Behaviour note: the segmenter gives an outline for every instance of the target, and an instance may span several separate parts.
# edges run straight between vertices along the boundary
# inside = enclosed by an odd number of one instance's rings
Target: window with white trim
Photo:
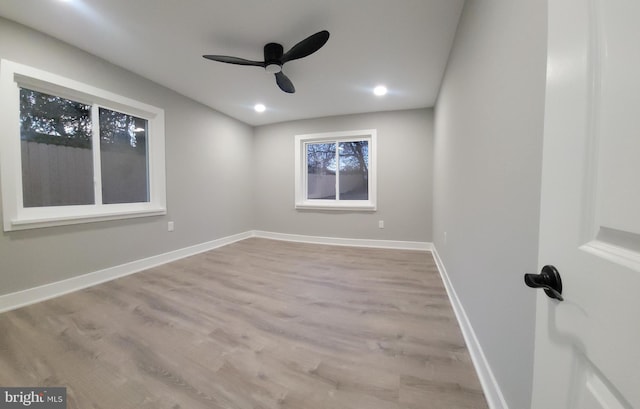
[[[3,130],[0,136],[0,168],[2,180],[3,222],[5,231],[126,218],[166,214],[164,154],[164,110],[66,78],[3,59],[0,63],[0,120]]]
[[[376,206],[376,129],[299,135],[295,136],[295,208],[300,209],[325,209],[374,211]]]

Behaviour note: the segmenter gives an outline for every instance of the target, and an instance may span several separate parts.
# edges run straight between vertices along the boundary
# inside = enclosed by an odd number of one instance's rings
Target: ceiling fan
[[[295,87],[289,78],[281,71],[284,64],[290,61],[306,57],[319,50],[328,40],[330,35],[328,31],[324,30],[310,36],[296,44],[288,51],[284,54],[282,45],[277,43],[269,43],[264,46],[264,61],[254,61],[236,57],[217,55],[203,55],[204,58],[215,61],[239,65],[256,66],[263,67],[269,73],[275,74],[276,82],[282,91],[289,93],[295,93]]]

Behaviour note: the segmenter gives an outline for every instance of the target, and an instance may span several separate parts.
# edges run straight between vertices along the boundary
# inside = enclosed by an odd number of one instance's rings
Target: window
[[[2,181],[3,219],[5,231],[133,217],[166,214],[164,159],[164,110],[65,78],[3,59],[0,63],[0,121],[4,129],[0,137],[0,166]]]
[[[302,135],[295,136],[295,168],[296,208],[301,209],[376,210],[376,201],[375,154],[376,130],[355,131]]]

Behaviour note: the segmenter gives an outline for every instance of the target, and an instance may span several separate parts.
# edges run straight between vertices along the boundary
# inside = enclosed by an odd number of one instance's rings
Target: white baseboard
[[[378,240],[310,236],[260,231],[245,232],[139,260],[56,282],[0,296],[0,313],[63,295],[177,260],[217,248],[252,237],[317,244],[427,251],[432,252],[468,348],[490,408],[495,409],[508,409],[507,405],[464,309],[456,293],[435,247],[429,242]]]
[[[431,251],[432,247],[432,243],[428,242],[402,241],[384,240],[362,239],[327,237],[312,236],[271,232],[255,230],[252,235],[256,237],[287,241],[317,244],[363,247],[410,250]]]
[[[43,301],[138,272],[173,261],[217,248],[252,237],[256,237],[310,243],[381,248],[402,249],[430,251],[432,243],[379,240],[371,240],[336,238],[319,237],[277,233],[261,231],[248,231],[245,232],[146,258],[48,284],[0,296],[0,313]]]
[[[0,296],[0,313],[56,297],[125,276],[163,264],[230,244],[254,236],[251,231],[229,236],[162,254],[78,276],[48,284]]]
[[[508,409],[508,406],[497,382],[467,315],[455,290],[449,277],[445,267],[434,245],[432,251],[433,256],[441,276],[451,303],[477,373],[486,398],[490,409]]]

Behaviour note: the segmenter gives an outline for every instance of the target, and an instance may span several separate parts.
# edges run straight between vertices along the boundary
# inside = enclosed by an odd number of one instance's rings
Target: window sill
[[[117,208],[121,205],[115,205],[115,208],[108,209],[106,208],[83,213],[69,214],[59,214],[54,215],[47,212],[36,211],[31,214],[28,212],[11,221],[8,226],[5,224],[5,231],[13,231],[42,228],[67,225],[125,219],[143,217],[166,215],[166,208],[160,207],[140,206],[140,208],[132,209],[130,204],[128,209]],[[73,206],[66,206],[66,210],[72,210]],[[53,208],[45,208],[48,210]],[[40,210],[46,210],[41,208]]]
[[[316,200],[312,201],[297,202],[294,208],[301,210],[318,210],[341,211],[365,211],[372,212],[376,211],[376,205],[369,201],[343,201],[339,202],[330,200],[325,201],[321,200]]]

